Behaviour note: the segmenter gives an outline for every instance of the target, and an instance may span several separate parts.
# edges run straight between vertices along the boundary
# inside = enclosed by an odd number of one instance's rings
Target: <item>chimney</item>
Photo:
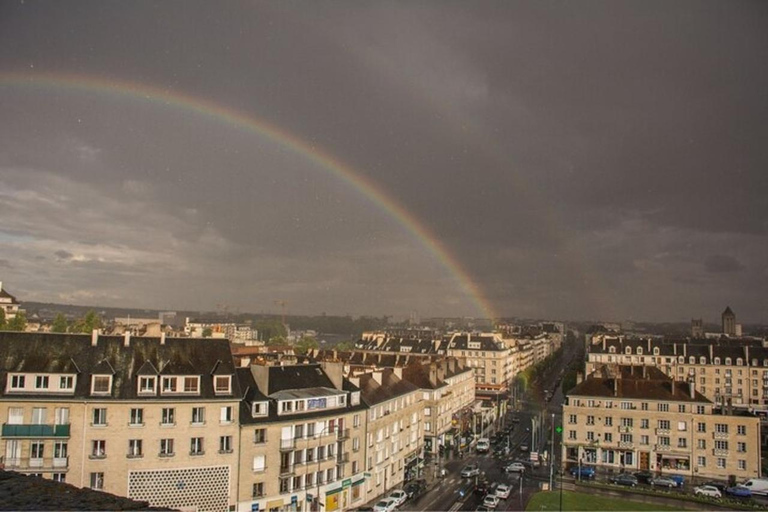
[[[603,335],[602,340],[602,349],[604,353],[606,349],[606,339]]]
[[[429,379],[430,383],[432,386],[436,386],[438,377],[437,372],[436,363],[432,362],[434,363],[430,363],[428,368],[429,374]]]
[[[613,380],[613,385],[614,397],[618,397],[619,389],[619,378],[617,375]]]
[[[254,364],[250,366],[251,372],[259,391],[265,395],[269,395],[269,375],[270,367],[265,364],[263,365],[258,364]]]
[[[651,340],[651,338],[648,338],[647,340],[648,344],[647,351],[650,355],[652,353]]]
[[[0,281],[0,291],[2,291],[2,281]]]
[[[97,329],[93,329],[92,331],[91,346],[93,347],[97,346],[98,339],[99,335],[99,330]]]
[[[688,382],[689,386],[689,393],[691,398],[694,399],[696,391],[695,390],[695,378],[690,378]]]
[[[335,389],[341,390],[343,386],[343,365],[341,362],[333,361],[322,361],[320,364],[326,374],[333,384]]]
[[[676,357],[677,355],[677,343],[673,343],[673,353]]]
[[[382,371],[380,370],[376,370],[371,373],[371,376],[375,382],[377,382],[380,386],[382,383]]]
[[[131,333],[130,329],[129,329],[125,331],[124,336],[123,346],[125,347],[129,347],[130,345]]]
[[[712,364],[713,360],[713,345],[714,344],[710,343],[708,349],[709,347],[709,363]]]
[[[352,376],[348,377],[348,379],[352,384],[359,388],[360,386],[360,377],[358,376]]]
[[[576,383],[577,385],[581,383],[583,380],[583,375],[581,372],[577,372],[576,379]]]
[[[687,356],[687,344],[684,343],[683,346],[683,356]]]
[[[403,369],[401,366],[397,366],[393,368],[394,375],[400,379],[402,379]]]
[[[166,341],[166,332],[161,332],[160,339],[160,345],[165,345]]]
[[[642,375],[643,379],[647,378],[647,369],[646,365],[643,365],[642,368]]]
[[[672,378],[671,383],[671,392],[674,397],[675,391],[675,387],[676,379],[674,378]]]
[[[732,398],[728,397],[730,398],[727,398],[727,415],[731,416],[733,414],[732,409]]]

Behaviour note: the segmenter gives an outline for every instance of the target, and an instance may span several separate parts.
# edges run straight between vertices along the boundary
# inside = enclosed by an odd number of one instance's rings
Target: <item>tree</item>
[[[284,337],[280,336],[275,336],[271,338],[266,342],[267,347],[268,346],[282,346],[286,345],[286,340]]]
[[[319,347],[319,345],[316,339],[310,336],[303,336],[296,345],[295,349],[297,353],[301,354],[305,354],[311,349],[315,349]]]
[[[287,337],[287,331],[284,325],[278,319],[264,319],[256,322],[255,327],[257,329],[260,339],[270,342],[274,338],[279,337],[283,338]]]
[[[56,333],[66,333],[68,329],[68,323],[66,319],[62,313],[58,313],[54,319],[51,328],[51,332]]]
[[[212,336],[212,329],[209,327],[205,328],[204,328],[202,332],[202,337],[206,338]]]
[[[342,351],[350,351],[355,349],[355,343],[350,340],[346,340],[348,341],[343,341],[336,344],[334,348],[337,350]]]
[[[5,313],[4,309],[0,308],[0,330],[4,330],[6,328]]]
[[[7,322],[7,330],[14,331],[24,331],[26,327],[27,323],[26,315],[22,312],[18,312],[14,318]]]
[[[79,333],[91,333],[95,329],[99,329],[102,325],[101,318],[95,312],[91,310],[86,314],[84,318],[81,318],[76,321],[72,329],[72,332]]]

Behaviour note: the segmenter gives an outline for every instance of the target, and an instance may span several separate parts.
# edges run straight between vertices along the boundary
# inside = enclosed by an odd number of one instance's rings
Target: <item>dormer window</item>
[[[231,394],[231,375],[218,375],[214,377],[215,393],[218,394]]]
[[[631,347],[626,347],[625,350],[625,354],[629,355],[630,353],[631,355]]]
[[[184,393],[195,393],[199,392],[199,377],[184,377]]]
[[[148,377],[143,376],[139,378],[139,394],[156,394],[156,377],[152,376]]]
[[[656,357],[657,356],[661,353],[660,352],[658,347],[654,347],[653,349],[653,353]]]
[[[92,375],[92,381],[91,394],[109,394],[111,390],[112,376],[106,375]]]
[[[341,395],[338,397],[338,401],[339,405],[346,405],[346,396],[342,395]]]
[[[360,392],[353,392],[351,395],[351,405],[358,405],[360,401]]]
[[[706,364],[706,357],[702,356],[701,358],[700,356],[700,364],[702,365]]]
[[[736,363],[738,366],[742,366],[743,365],[743,361],[742,358],[737,358]]]
[[[725,360],[725,365],[729,365],[728,366],[732,364],[732,361],[730,357],[726,357]]]
[[[637,353],[638,355],[642,355],[643,354],[643,350],[642,347],[637,347]]]
[[[690,356],[689,359],[689,364],[695,364],[696,360],[695,362],[695,358],[694,356]]]
[[[678,363],[680,364],[684,364],[685,360],[683,356],[679,356],[678,359]]]
[[[162,377],[162,391],[165,393],[173,393],[177,391],[177,383],[175,377]]]
[[[24,390],[26,381],[25,379],[25,375],[12,375],[11,378],[10,390]]]
[[[59,388],[62,390],[69,390],[73,389],[74,385],[74,378],[71,376],[61,376],[60,379],[60,383]]]
[[[35,379],[35,388],[38,389],[48,389],[49,385],[49,376],[45,375],[38,375]]]
[[[268,415],[267,414],[268,408],[266,402],[254,402],[252,405],[252,417],[264,416]]]
[[[614,346],[610,346],[612,347],[609,347],[609,353],[613,354],[616,353],[616,348]]]
[[[715,357],[714,360],[714,364],[716,365],[720,365],[720,361],[721,361],[719,357]]]

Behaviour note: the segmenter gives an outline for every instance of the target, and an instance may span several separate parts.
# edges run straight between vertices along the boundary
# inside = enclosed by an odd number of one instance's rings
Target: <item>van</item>
[[[752,494],[761,495],[768,495],[768,479],[754,478],[756,479],[750,479],[743,483],[742,485],[750,490]]]
[[[477,441],[476,449],[477,453],[486,453],[489,451],[490,447],[490,440],[487,438],[482,438]]]

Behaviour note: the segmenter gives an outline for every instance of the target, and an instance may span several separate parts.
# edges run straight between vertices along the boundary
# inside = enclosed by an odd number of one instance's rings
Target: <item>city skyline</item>
[[[464,316],[661,321],[714,318],[729,304],[742,324],[766,322],[764,291],[768,278],[766,139],[768,35],[768,8],[754,3],[684,2],[661,6],[639,2],[543,3],[301,4],[183,4],[136,2],[128,4],[26,2],[0,5],[0,117],[0,280],[20,300],[125,307],[202,310],[222,304],[245,311],[278,310],[278,300],[293,314]]]

